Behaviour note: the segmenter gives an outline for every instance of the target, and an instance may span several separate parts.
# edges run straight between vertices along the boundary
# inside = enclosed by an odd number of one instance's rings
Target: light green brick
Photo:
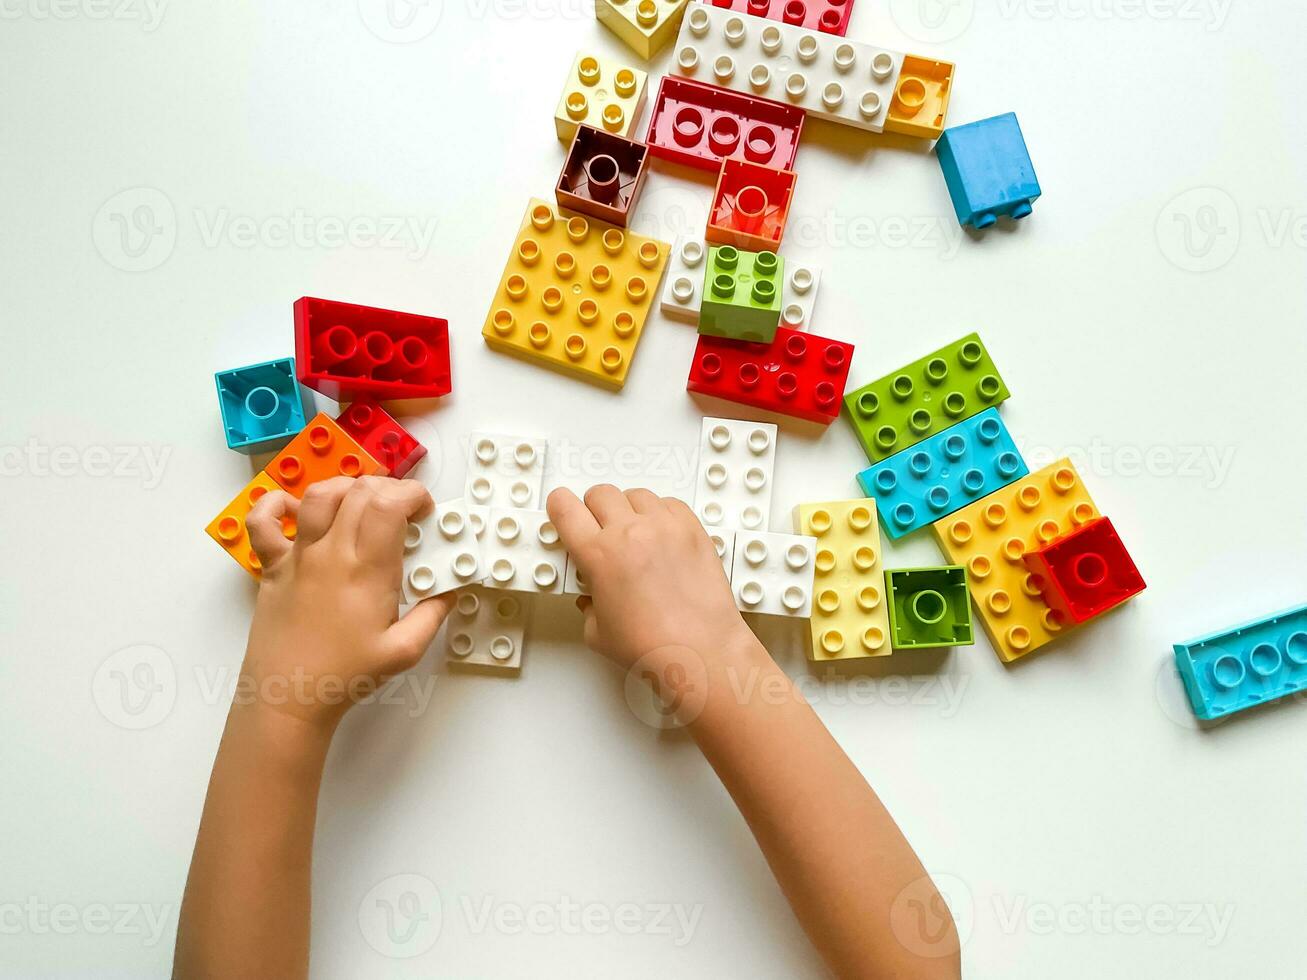
[[[778,327],[781,308],[784,261],[772,251],[750,252],[730,246],[711,246],[708,251],[702,305],[699,322],[699,333],[738,340],[771,343]]]

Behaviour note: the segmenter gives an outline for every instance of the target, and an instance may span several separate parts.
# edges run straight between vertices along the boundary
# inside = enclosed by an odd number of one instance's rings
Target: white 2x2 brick
[[[816,537],[769,532],[739,531],[736,536],[731,582],[738,609],[746,612],[803,618],[811,617],[815,570]]]
[[[702,425],[694,510],[707,528],[742,529],[761,531],[769,526],[776,446],[777,425],[769,423],[705,417]]]
[[[465,497],[471,507],[537,509],[541,507],[546,446],[546,440],[474,432],[472,436],[467,469]]]
[[[405,602],[412,603],[466,585],[480,581],[487,573],[478,537],[477,524],[470,515],[465,499],[460,498],[437,504],[431,515],[421,521],[408,523],[405,536],[402,585]]]
[[[461,591],[446,622],[443,648],[447,662],[453,666],[473,665],[488,670],[515,673],[520,670],[530,601],[527,597],[474,586]]]
[[[481,542],[488,576],[484,583],[491,588],[542,594],[562,594],[564,589],[567,556],[556,529],[544,511],[505,508],[489,510]]]

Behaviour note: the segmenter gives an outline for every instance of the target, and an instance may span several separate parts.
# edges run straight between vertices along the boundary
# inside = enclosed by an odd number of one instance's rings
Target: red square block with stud
[[[280,487],[298,498],[312,483],[338,476],[387,475],[387,470],[332,419],[324,413],[320,413],[266,466],[265,471]]]
[[[340,427],[395,478],[404,478],[427,453],[426,448],[376,402],[360,401],[351,405],[336,420]]]
[[[1033,574],[1045,602],[1063,625],[1082,623],[1115,607],[1143,590],[1145,583],[1109,519],[1100,517],[1024,556],[1025,565]]]
[[[705,236],[712,243],[731,245],[753,251],[776,251],[783,236],[797,175],[792,171],[775,169],[733,158],[728,158],[722,162]]]
[[[771,344],[739,341],[703,335],[699,337],[687,385],[688,390],[827,425],[839,415],[854,349],[854,345],[779,326]]]
[[[444,319],[303,296],[294,305],[296,363],[300,382],[335,400],[429,398],[446,395],[452,390],[448,322]]]
[[[792,169],[806,114],[802,109],[668,74],[662,79],[654,105],[646,138],[651,155],[695,168],[718,171],[724,158],[736,158],[781,170]]]
[[[560,207],[579,212],[622,227],[627,227],[629,214],[644,182],[647,170],[648,148],[642,143],[586,125],[579,125],[571,143],[556,188],[556,198]]]
[[[714,6],[807,28],[838,36],[844,36],[847,30],[854,0],[709,0]]]

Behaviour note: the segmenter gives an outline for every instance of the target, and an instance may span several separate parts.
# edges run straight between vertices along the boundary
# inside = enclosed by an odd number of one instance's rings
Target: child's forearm
[[[214,765],[183,901],[178,931],[174,975],[179,978],[254,976],[305,977],[308,971],[311,855],[318,793],[332,730],[256,703],[232,706]]]
[[[921,958],[895,938],[890,911],[898,893],[927,873],[880,800],[790,681],[751,635],[735,650],[709,660],[705,699],[688,727],[739,808],[804,929],[839,977],[959,977],[960,959],[951,920],[930,950],[940,956]],[[945,907],[937,899],[930,904],[937,909]]]

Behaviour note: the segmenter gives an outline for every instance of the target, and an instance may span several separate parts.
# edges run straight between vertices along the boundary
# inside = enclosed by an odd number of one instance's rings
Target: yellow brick
[[[670,244],[630,233],[625,229],[581,216],[562,216],[553,205],[532,198],[482,330],[486,342],[494,350],[512,354],[613,389],[622,388],[670,252]]]
[[[884,126],[884,131],[928,139],[939,139],[945,126],[950,96],[954,65],[950,63],[906,54]]]
[[[1031,653],[1068,630],[1060,625],[1043,601],[1022,555],[1094,519],[1099,513],[1070,460],[1063,459],[980,500],[932,525],[932,533],[951,562],[967,567],[974,606],[998,656],[1007,663]]]
[[[595,0],[596,18],[645,60],[650,59],[678,34],[682,18],[687,6],[687,0]]]
[[[884,597],[880,535],[875,502],[869,499],[802,504],[795,508],[795,520],[799,533],[817,537],[816,571],[809,641],[809,659],[818,662],[888,656],[892,652],[889,636],[888,609]]]
[[[256,578],[261,577],[261,567],[250,543],[245,521],[255,502],[267,492],[281,489],[275,481],[264,472],[259,472],[206,528],[206,532],[244,568]],[[288,538],[294,538],[295,524],[292,518],[283,518],[283,530]]]
[[[632,139],[644,106],[647,94],[647,73],[582,51],[577,55],[555,112],[557,138],[569,146],[579,124],[583,123]]]

